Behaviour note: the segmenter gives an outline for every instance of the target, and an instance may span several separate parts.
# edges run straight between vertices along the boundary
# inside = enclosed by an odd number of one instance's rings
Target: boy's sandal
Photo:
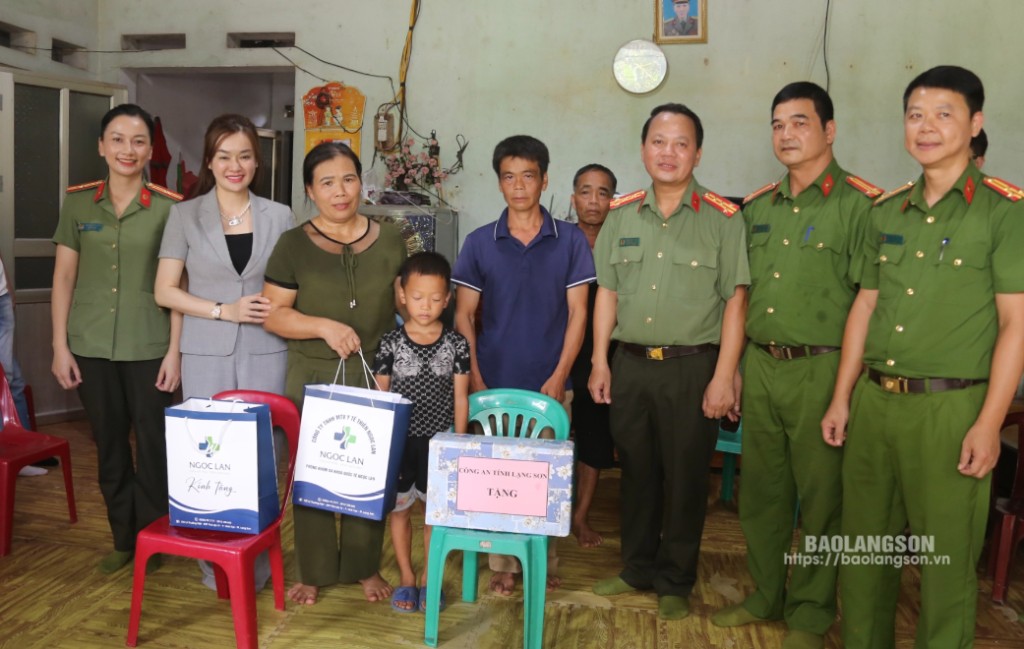
[[[391,608],[400,613],[408,614],[417,612],[419,604],[422,600],[422,595],[419,588],[412,586],[400,586],[395,589],[391,601]],[[409,604],[408,608],[401,607],[398,603]]]
[[[427,607],[427,587],[425,586],[420,589],[419,598],[419,612],[425,612]],[[446,599],[443,590],[441,590],[439,600],[439,612],[444,611],[446,607]]]

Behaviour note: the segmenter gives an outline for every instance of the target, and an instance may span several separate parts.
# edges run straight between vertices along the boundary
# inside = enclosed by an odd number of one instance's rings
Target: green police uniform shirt
[[[994,294],[1024,292],[1024,192],[998,179],[984,176],[972,163],[946,194],[930,208],[925,201],[923,178],[879,198],[870,215],[865,244],[866,256],[862,287],[879,290],[876,306],[869,323],[864,359],[866,366],[884,373],[913,378],[987,379],[999,326]]]
[[[855,297],[863,269],[863,232],[873,200],[882,194],[882,190],[845,171],[833,159],[820,176],[796,197],[791,194],[789,173],[782,181],[767,186],[748,196],[744,203],[743,213],[747,226],[751,283],[746,329],[749,339],[759,344],[840,346],[849,309]]]
[[[694,345],[719,342],[725,302],[734,295],[736,286],[746,286],[750,281],[744,224],[738,206],[705,189],[693,179],[676,210],[666,219],[661,218],[652,188],[632,193],[615,201],[595,244],[594,255],[599,285],[617,293],[617,321],[611,337],[617,340],[644,345]]]
[[[123,361],[151,360],[166,355],[169,343],[169,311],[158,306],[153,298],[159,248],[171,205],[180,200],[182,196],[150,182],[144,186],[118,219],[104,180],[69,188],[53,239],[53,243],[66,246],[79,254],[77,276],[67,327],[70,350],[78,356]]]

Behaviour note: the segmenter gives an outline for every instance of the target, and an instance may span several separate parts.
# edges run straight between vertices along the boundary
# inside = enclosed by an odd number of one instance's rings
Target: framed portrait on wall
[[[663,44],[686,43],[707,43],[707,0],[655,0],[655,42]]]

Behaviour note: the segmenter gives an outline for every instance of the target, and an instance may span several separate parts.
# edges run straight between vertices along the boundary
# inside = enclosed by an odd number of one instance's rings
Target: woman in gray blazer
[[[215,119],[207,129],[196,198],[173,206],[164,231],[154,290],[157,304],[185,314],[181,340],[183,397],[208,398],[222,390],[251,389],[283,394],[288,350],[285,341],[261,327],[270,309],[269,300],[261,295],[267,261],[281,234],[294,226],[294,216],[287,206],[257,196],[248,189],[262,169],[258,136],[252,122],[242,115],[225,114]],[[256,565],[256,589],[262,588],[269,576],[269,561],[262,555]],[[201,562],[206,586],[216,589],[212,570]]]
[[[183,397],[208,398],[221,391],[232,389],[254,389],[283,394],[286,358],[286,341],[264,330],[262,324],[269,310],[269,301],[261,295],[267,260],[281,233],[294,226],[294,217],[289,207],[258,197],[248,189],[261,168],[260,151],[256,129],[246,117],[231,114],[218,117],[210,124],[205,137],[203,162],[196,198],[173,206],[164,232],[155,286],[156,303],[185,314],[181,344]]]

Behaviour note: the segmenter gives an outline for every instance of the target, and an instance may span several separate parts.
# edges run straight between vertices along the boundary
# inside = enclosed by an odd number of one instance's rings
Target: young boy
[[[417,583],[411,560],[411,508],[416,499],[426,500],[429,441],[435,433],[452,430],[461,434],[467,431],[470,360],[468,341],[461,335],[444,327],[440,319],[450,297],[450,265],[442,255],[432,252],[424,252],[409,257],[401,268],[399,298],[409,314],[405,324],[382,337],[373,370],[380,389],[399,393],[413,402],[414,407],[402,460],[396,504],[390,518],[392,541],[400,571],[400,585],[393,593],[392,608],[402,614],[424,609],[431,526],[424,525],[424,566],[421,578]],[[443,592],[440,605],[444,607]]]
[[[975,567],[984,541],[991,475],[1000,451],[999,432],[1024,366],[1024,207],[1021,190],[1001,180],[983,175],[971,161],[971,141],[982,129],[984,92],[980,78],[962,67],[940,66],[922,73],[909,84],[903,98],[905,147],[922,169],[919,180],[879,197],[871,213],[865,240],[866,255],[861,287],[848,316],[833,401],[821,424],[826,442],[836,447],[844,443],[842,535],[845,553],[838,574],[843,612],[843,645],[848,649],[889,649],[895,646],[894,629],[903,554],[871,549],[902,535],[907,522],[921,550],[921,600],[915,647],[972,648],[978,592]]]

